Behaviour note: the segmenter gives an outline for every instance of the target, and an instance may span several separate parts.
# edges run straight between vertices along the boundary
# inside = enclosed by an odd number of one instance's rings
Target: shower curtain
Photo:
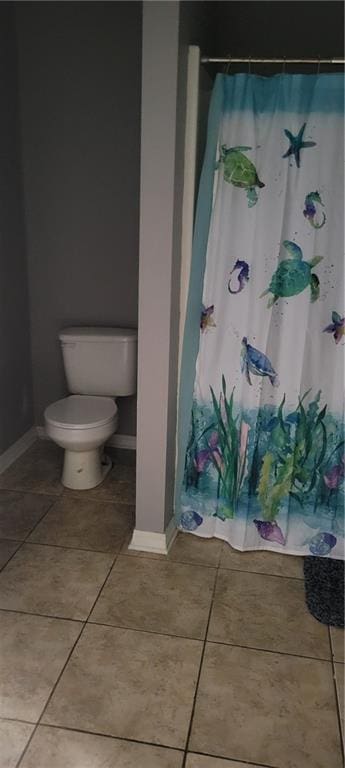
[[[265,549],[294,554],[344,558],[344,450],[343,421],[344,360],[343,125],[344,78],[342,74],[257,76],[241,74],[233,76],[217,75],[209,114],[208,137],[197,207],[187,315],[182,356],[178,436],[178,467],[175,499],[177,527],[204,537],[218,536],[240,550]]]

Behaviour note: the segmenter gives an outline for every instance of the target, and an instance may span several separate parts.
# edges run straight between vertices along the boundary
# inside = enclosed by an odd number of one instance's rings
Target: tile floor
[[[315,621],[305,609],[301,559],[270,553],[239,553],[220,541],[179,534],[168,557],[127,551],[134,520],[134,468],[128,460],[116,458],[113,470],[100,488],[82,492],[67,491],[60,484],[62,451],[44,440],[37,443],[0,477],[0,768],[248,768],[340,768],[342,764],[341,734],[344,702],[344,632],[328,628]]]

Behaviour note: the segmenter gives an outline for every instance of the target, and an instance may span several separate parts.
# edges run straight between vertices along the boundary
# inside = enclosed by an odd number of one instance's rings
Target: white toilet
[[[93,488],[101,483],[111,467],[111,461],[103,456],[103,445],[117,429],[118,419],[115,397],[133,395],[136,391],[137,347],[137,331],[131,329],[91,327],[74,327],[65,329],[59,334],[68,389],[71,395],[48,406],[44,413],[46,432],[51,439],[65,450],[62,483],[69,488],[80,490]]]

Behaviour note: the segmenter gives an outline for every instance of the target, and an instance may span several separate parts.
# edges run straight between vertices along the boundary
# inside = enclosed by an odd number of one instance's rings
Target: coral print
[[[211,103],[206,151],[198,198],[193,249],[193,274],[200,269],[197,287],[202,293],[201,334],[194,323],[195,301],[190,304],[195,355],[188,361],[185,398],[180,413],[181,433],[176,500],[176,522],[180,529],[201,537],[219,537],[240,551],[267,550],[309,557],[344,559],[345,459],[343,378],[345,349],[343,234],[343,187],[341,171],[344,128],[344,74],[257,76],[244,74],[217,75]],[[190,422],[185,424],[189,408]]]

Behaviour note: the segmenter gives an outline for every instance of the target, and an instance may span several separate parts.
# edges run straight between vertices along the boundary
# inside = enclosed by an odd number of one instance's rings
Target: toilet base
[[[103,447],[87,451],[73,451],[65,449],[62,479],[62,483],[65,487],[76,490],[85,490],[93,488],[102,483],[112,466],[111,460],[103,452]]]

